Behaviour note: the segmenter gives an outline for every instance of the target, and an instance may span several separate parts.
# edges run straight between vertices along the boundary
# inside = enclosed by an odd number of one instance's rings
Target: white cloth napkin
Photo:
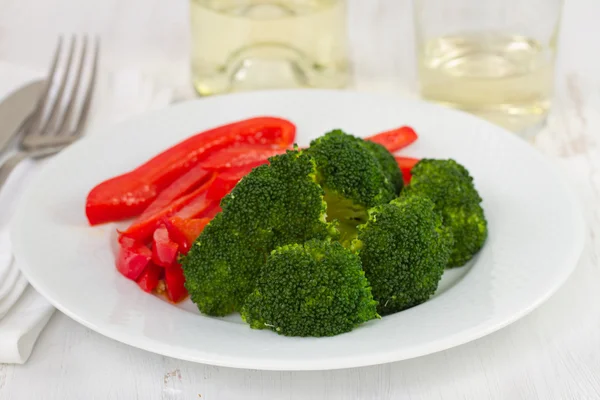
[[[42,166],[43,162],[24,161],[13,172],[0,193],[0,266],[0,363],[23,363],[29,358],[38,337],[54,312],[54,308],[30,286],[20,271],[18,263],[12,258],[8,227],[23,188],[29,183]],[[101,74],[98,80],[90,117],[88,127],[116,122],[147,110],[162,108],[171,102],[173,94],[170,89],[158,87],[155,83],[135,70],[123,70],[112,73]],[[0,101],[9,93],[32,80],[40,78],[43,74],[0,61]],[[0,155],[0,161],[6,158]]]

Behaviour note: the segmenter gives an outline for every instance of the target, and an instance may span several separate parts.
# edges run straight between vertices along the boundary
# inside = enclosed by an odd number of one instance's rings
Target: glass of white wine
[[[414,0],[420,88],[422,96],[427,99],[470,112],[526,136],[543,124],[550,106],[553,93],[555,55],[563,0]]]
[[[200,95],[258,89],[311,87],[318,88],[342,88],[348,83],[349,73],[346,15],[346,0],[191,0],[192,70],[194,87]]]

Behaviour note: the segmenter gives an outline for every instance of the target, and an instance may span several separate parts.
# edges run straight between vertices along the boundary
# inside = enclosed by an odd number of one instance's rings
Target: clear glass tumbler
[[[553,93],[555,59],[562,6],[562,0],[414,0],[419,77],[421,94],[424,98],[473,113],[516,132],[530,132],[545,121]]]
[[[346,16],[346,0],[191,0],[192,62],[193,83],[198,93],[204,95],[235,91],[258,89],[307,87],[330,88],[342,88],[348,83],[349,70]]]

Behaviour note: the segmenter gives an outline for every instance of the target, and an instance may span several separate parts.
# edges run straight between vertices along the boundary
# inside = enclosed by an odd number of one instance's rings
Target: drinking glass
[[[555,58],[563,0],[415,0],[414,4],[420,91],[423,98],[473,113],[516,132],[526,134],[544,122],[551,103],[553,92]]]
[[[349,70],[346,17],[346,0],[191,0],[192,62],[193,84],[200,95],[256,89],[310,87],[327,88],[342,88],[348,83]]]

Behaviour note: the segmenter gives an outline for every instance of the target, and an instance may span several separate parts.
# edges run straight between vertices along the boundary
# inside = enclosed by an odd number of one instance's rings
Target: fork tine
[[[29,126],[25,130],[26,134],[30,134],[39,131],[46,106],[48,102],[55,77],[58,63],[62,49],[63,39],[60,35],[55,49],[51,66],[45,86],[44,90],[37,103],[35,110],[32,114],[30,122],[28,124]]]
[[[52,108],[50,120],[45,123],[42,129],[27,129],[21,139],[20,147],[28,151],[34,151],[37,157],[53,154],[77,140],[83,133],[85,124],[88,118],[96,82],[100,47],[100,39],[95,36],[90,47],[88,36],[84,36],[81,48],[81,53],[78,57],[79,64],[76,68],[76,75],[69,78],[68,73],[76,67],[71,68],[73,53],[75,39],[72,40],[69,58],[69,63],[61,82],[54,85],[60,85],[59,92],[60,97],[64,97],[65,85],[68,79],[74,79],[73,86],[66,95],[67,108],[61,106],[64,102],[59,99],[55,99]],[[85,66],[91,63],[89,77],[83,91],[81,90]],[[48,134],[47,127],[54,121],[58,127]],[[83,96],[80,111],[76,113],[78,98]],[[54,73],[52,78],[58,74]]]
[[[59,111],[68,81],[72,64],[72,60],[74,55],[76,40],[73,35],[70,40],[70,47],[66,64],[61,80],[59,84],[59,88],[49,113],[48,119],[41,130],[40,134],[54,134],[55,130],[58,120],[60,112]]]
[[[91,73],[84,100],[80,113],[79,118],[74,131],[73,136],[79,136],[83,133],[83,129],[87,120],[89,113],[92,98],[95,87],[96,82],[98,61],[99,57],[100,45],[100,40],[97,36],[94,39],[94,49]]]
[[[83,42],[78,62],[78,68],[76,74],[75,80],[71,89],[71,94],[65,111],[64,112],[62,120],[57,130],[57,135],[66,134],[71,133],[69,129],[69,124],[76,105],[76,100],[78,96],[79,89],[87,55],[88,36],[87,35],[83,37]]]

